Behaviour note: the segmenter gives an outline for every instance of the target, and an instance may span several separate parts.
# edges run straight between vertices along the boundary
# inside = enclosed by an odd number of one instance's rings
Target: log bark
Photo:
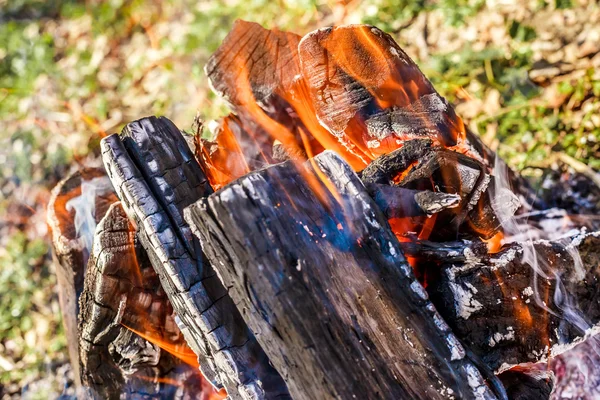
[[[466,358],[462,347],[437,313],[422,287],[415,279],[386,220],[350,167],[332,152],[324,152],[311,161],[318,171],[288,162],[250,174],[205,199],[200,200],[186,210],[186,219],[200,238],[207,256],[211,260],[224,284],[275,367],[282,374],[294,399],[337,398],[411,398],[434,399],[454,397],[463,398],[495,398],[475,366]],[[319,183],[319,175],[329,181],[327,185]]]
[[[97,226],[93,249],[85,276],[84,289],[80,298],[79,333],[79,345],[82,381],[89,399],[113,399],[138,397],[162,399],[175,399],[208,396],[213,390],[210,384],[203,385],[203,379],[197,368],[186,364],[174,354],[182,358],[193,356],[192,361],[196,361],[175,323],[172,308],[148,259],[121,205],[119,202],[113,204]],[[164,347],[170,349],[172,354],[139,335],[135,331],[160,339]]]
[[[457,259],[444,265],[439,280],[428,282],[428,291],[437,308],[464,344],[494,370],[499,372],[518,364],[544,361],[560,354],[597,332],[600,319],[600,273],[597,268],[600,263],[600,234],[594,233],[580,236],[567,243],[558,241],[540,241],[529,244],[510,244],[497,254],[477,253],[468,248],[464,252],[464,260]],[[533,265],[533,253],[539,264]]]
[[[53,189],[48,206],[47,221],[52,234],[52,242],[53,256],[57,277],[59,300],[65,330],[68,341],[67,346],[76,386],[80,388],[79,354],[78,345],[77,318],[79,311],[79,297],[83,289],[85,268],[91,249],[87,247],[91,241],[83,237],[87,235],[93,235],[93,227],[89,227],[87,232],[79,232],[75,224],[76,210],[69,201],[80,198],[82,182],[100,180],[102,187],[106,187],[108,182],[105,172],[98,168],[84,168],[65,178]],[[92,197],[95,223],[99,222],[110,205],[118,200],[112,190],[99,191]]]
[[[198,356],[202,372],[216,387],[225,387],[231,398],[262,398],[285,397],[287,390],[281,378],[270,365],[268,359],[245,324],[224,286],[220,282],[209,263],[204,261],[199,242],[192,234],[182,215],[183,208],[210,193],[211,189],[179,130],[168,119],[149,117],[129,124],[120,135],[111,135],[101,141],[102,155],[106,169],[126,212],[136,225],[143,245],[177,314],[181,329],[191,347]]]

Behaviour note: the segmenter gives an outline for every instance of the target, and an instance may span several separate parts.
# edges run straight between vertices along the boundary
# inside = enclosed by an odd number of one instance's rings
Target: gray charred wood
[[[600,273],[597,268],[600,263],[600,239],[597,233],[582,236],[567,242],[555,242],[541,241],[530,244],[511,244],[498,253],[492,254],[485,252],[475,253],[472,248],[466,249],[464,260],[453,260],[445,265],[437,282],[428,282],[428,291],[434,303],[462,342],[493,370],[501,371],[518,364],[543,361],[560,354],[589,336],[600,321]],[[525,256],[525,252],[537,254],[538,265],[532,265]]]
[[[120,136],[112,134],[101,142],[102,154],[106,169],[127,214],[136,224],[141,241],[178,317],[180,327],[189,344],[199,357],[201,369],[205,376],[218,387],[224,386],[231,398],[273,398],[288,393],[285,385],[247,327],[224,286],[218,279],[209,263],[205,262],[198,240],[191,235],[189,227],[182,218],[182,210],[191,203],[207,195],[212,191],[194,157],[178,129],[168,119],[151,117],[129,124]]]
[[[317,192],[324,193],[320,199],[307,183],[306,173],[319,180],[314,170],[288,162],[251,173],[187,209],[186,218],[202,242],[205,250],[238,307],[277,370],[283,375],[294,399],[337,398],[415,398],[430,399],[447,398],[452,393],[461,398],[494,398],[475,366],[466,359],[462,347],[437,313],[422,287],[415,279],[386,220],[350,167],[331,151],[315,156],[314,163],[338,191],[339,204],[323,185]]]

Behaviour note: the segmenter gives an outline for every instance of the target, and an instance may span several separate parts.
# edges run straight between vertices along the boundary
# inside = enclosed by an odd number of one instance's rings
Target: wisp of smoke
[[[106,176],[101,177],[96,177],[88,181],[83,180],[81,184],[81,194],[69,200],[66,204],[66,208],[68,212],[75,211],[74,224],[76,233],[76,237],[82,243],[84,255],[84,260],[88,259],[92,246],[94,233],[96,226],[96,197],[106,194],[112,187],[110,181]]]

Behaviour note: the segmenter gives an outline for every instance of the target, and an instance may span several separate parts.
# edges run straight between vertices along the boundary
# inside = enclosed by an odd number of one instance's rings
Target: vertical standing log
[[[135,232],[119,202],[112,205],[97,226],[93,249],[85,276],[84,289],[80,297],[79,334],[79,345],[81,364],[81,378],[89,399],[113,399],[137,397],[164,399],[180,398],[184,396],[208,396],[213,390],[210,384],[204,385],[200,372],[192,366],[196,363],[195,356],[187,346],[174,321],[172,308],[136,236]],[[170,350],[172,354],[141,336],[137,332],[159,339],[163,347]],[[192,364],[188,365],[180,359],[185,359]]]
[[[430,302],[424,289],[415,279],[386,220],[350,167],[332,152],[325,152],[313,159],[314,171],[288,162],[252,173],[186,209],[186,218],[203,243],[203,247],[247,322],[276,368],[283,375],[294,399],[337,398],[407,398],[423,399],[460,398],[495,398],[477,369],[465,356],[464,350]],[[320,175],[329,184],[318,183]]]
[[[84,240],[83,235],[93,235],[93,227],[89,227],[86,232],[78,231],[75,222],[77,210],[69,202],[80,197],[83,182],[95,180],[104,188],[110,185],[105,173],[102,169],[90,168],[85,168],[72,174],[63,180],[53,189],[48,207],[47,218],[48,224],[52,233],[53,255],[55,260],[57,279],[59,290],[59,300],[63,321],[68,342],[67,346],[76,385],[80,387],[79,356],[77,335],[77,317],[79,312],[78,301],[84,285],[84,272],[91,249],[87,247],[91,240]],[[117,200],[112,190],[102,190],[93,194],[92,199],[94,212],[93,216],[95,223],[99,222],[110,205]]]
[[[218,387],[225,387],[231,398],[269,398],[286,395],[287,390],[281,378],[270,365],[268,359],[245,324],[239,312],[209,263],[204,262],[200,245],[183,219],[183,208],[210,193],[211,189],[179,130],[168,119],[149,117],[129,124],[120,136],[112,134],[101,142],[102,154],[106,169],[126,212],[136,225],[143,245],[177,314],[182,331],[191,347],[199,357],[200,366],[204,375]]]

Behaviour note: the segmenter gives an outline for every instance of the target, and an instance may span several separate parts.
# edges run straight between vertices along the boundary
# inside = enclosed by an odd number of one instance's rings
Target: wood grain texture
[[[271,398],[285,395],[287,391],[283,382],[245,324],[226,289],[218,279],[209,263],[204,262],[199,242],[191,233],[182,216],[183,208],[210,193],[211,189],[179,130],[168,119],[151,117],[128,124],[121,136],[111,135],[101,142],[102,154],[106,169],[127,214],[134,222],[139,232],[141,241],[177,314],[180,327],[190,346],[198,355],[202,373],[218,387],[225,387],[232,398]]]
[[[299,45],[302,74],[308,82],[312,100],[319,118],[329,131],[338,136],[345,134],[366,151],[376,154],[382,154],[397,148],[396,140],[404,141],[408,138],[428,137],[437,139],[439,143],[449,146],[455,145],[465,134],[463,123],[446,100],[439,95],[417,66],[389,35],[374,27],[367,25],[349,25],[316,30],[303,37]]]
[[[82,240],[81,233],[76,231],[75,218],[76,210],[68,207],[68,202],[80,196],[82,182],[98,179],[109,181],[102,168],[84,168],[79,171],[72,173],[60,182],[52,191],[48,206],[47,217],[48,225],[52,234],[52,244],[53,256],[57,277],[59,300],[64,327],[68,341],[67,346],[71,363],[73,369],[76,386],[80,388],[80,382],[77,318],[79,311],[79,300],[84,284],[84,274],[91,248],[86,248],[86,241]],[[117,200],[116,195],[110,190],[105,192],[98,192],[94,199],[95,205],[94,222],[99,222],[110,205]]]
[[[186,218],[194,231],[201,239],[205,251],[244,317],[276,369],[282,374],[294,399],[339,398],[418,398],[422,399],[457,398],[495,398],[484,382],[477,368],[466,359],[463,349],[430,302],[423,288],[415,279],[384,217],[350,167],[332,152],[325,152],[312,160],[318,174],[310,167],[297,166],[289,162],[252,173],[186,209]],[[328,194],[325,184],[318,184],[311,189],[306,182],[326,176],[337,195]],[[319,197],[313,189],[324,190]]]

